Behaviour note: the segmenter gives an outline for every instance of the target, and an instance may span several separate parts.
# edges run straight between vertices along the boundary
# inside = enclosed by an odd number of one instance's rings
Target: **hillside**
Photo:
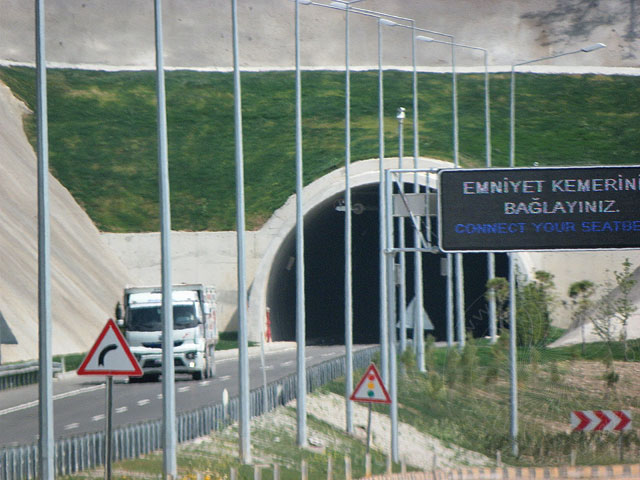
[[[27,108],[13,97],[7,87],[0,85],[0,150],[2,157],[0,164],[0,189],[3,199],[0,215],[2,230],[0,237],[0,249],[2,256],[0,282],[1,301],[0,308],[17,341],[17,345],[2,345],[2,360],[7,362],[37,358],[38,345],[37,217],[36,196],[36,157],[23,131],[21,117],[28,114]],[[52,333],[53,352],[57,354],[84,351],[96,337],[109,316],[113,315],[113,308],[120,294],[122,282],[129,281],[128,273],[117,257],[105,247],[95,226],[67,190],[50,175],[51,251],[51,295],[53,326]]]
[[[158,227],[154,78],[152,72],[96,72],[72,70],[52,70],[49,75],[50,154],[52,171],[72,193],[101,231],[122,232],[156,231]],[[517,166],[552,165],[640,164],[637,133],[640,129],[640,115],[634,106],[640,103],[640,77],[589,75],[518,75],[517,116]],[[173,229],[190,231],[235,229],[234,153],[232,75],[228,73],[183,72],[167,72],[169,148]],[[249,229],[259,228],[294,190],[294,80],[292,72],[243,74],[243,112],[247,221]],[[343,73],[306,72],[303,78],[303,150],[306,183],[316,179],[344,163],[343,113]],[[452,160],[451,76],[425,73],[419,75],[420,153],[438,158]],[[352,159],[376,158],[378,150],[377,72],[357,72],[352,74]],[[485,165],[483,76],[459,75],[460,156],[465,167]],[[406,105],[405,153],[413,154],[411,74],[393,71],[385,73],[385,144],[390,157],[397,152],[396,108]],[[491,75],[492,151],[494,165],[508,165],[508,75]],[[35,106],[33,69],[0,68],[0,76],[32,109]],[[28,117],[26,126],[34,143],[34,117]]]
[[[154,66],[152,4],[125,0],[51,0],[46,2],[47,59],[49,67],[49,114],[51,171],[61,184],[52,179],[54,352],[85,350],[112,309],[121,286],[129,280],[121,261],[103,248],[98,231],[141,232],[158,230],[157,210],[153,76],[148,70]],[[638,63],[637,7],[623,0],[589,2],[552,0],[527,2],[462,0],[454,5],[442,0],[368,0],[360,6],[414,18],[418,26],[455,34],[457,41],[488,48],[493,71],[506,71],[504,65],[600,42],[608,43],[608,50],[560,58],[553,63],[561,69],[586,73],[601,67],[636,67]],[[637,77],[607,77],[596,75],[557,77],[518,75],[518,165],[638,163]],[[168,72],[171,182],[174,230],[221,230],[234,228],[232,99],[229,73]],[[3,361],[36,357],[35,155],[20,127],[23,114],[29,141],[34,142],[34,89],[32,69],[2,69],[0,78],[28,108],[16,107],[15,100],[1,84],[0,160],[3,201],[0,214],[6,229],[2,238],[1,313],[19,337],[19,346],[3,346]],[[293,74],[281,72],[243,74],[248,228],[258,229],[293,191]],[[320,177],[343,163],[343,73],[328,70],[344,68],[344,14],[308,6],[301,10],[303,66],[324,71],[304,73],[304,146],[306,182]],[[186,68],[228,72],[231,62],[230,5],[227,1],[164,0],[165,62],[169,69]],[[293,3],[286,0],[239,2],[241,66],[246,70],[290,70],[293,64]],[[450,76],[420,74],[421,153],[444,159],[452,158]],[[34,3],[0,0],[0,65],[34,66]],[[377,156],[377,98],[375,73],[353,75],[353,160]],[[460,75],[461,158],[465,166],[483,165],[484,132],[481,77]],[[505,165],[507,156],[508,78],[492,74],[493,153],[495,164]],[[386,78],[387,152],[397,153],[395,111],[400,106],[411,106],[410,75],[388,71]],[[351,21],[351,64],[369,67],[377,62],[375,21],[355,15]],[[406,70],[411,63],[407,29],[393,28],[384,31],[384,64]],[[422,45],[416,54],[419,67],[449,73],[451,57],[447,46]],[[481,60],[476,52],[457,51],[458,67],[478,71]],[[411,123],[406,123],[406,154],[412,150]]]

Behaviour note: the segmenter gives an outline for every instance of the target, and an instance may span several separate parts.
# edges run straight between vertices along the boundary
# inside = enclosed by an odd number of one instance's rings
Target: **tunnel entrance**
[[[307,344],[344,344],[344,307],[344,222],[343,192],[325,200],[305,215],[304,247],[305,253],[305,268],[306,338]],[[352,188],[352,255],[353,343],[379,343],[379,240],[378,183]],[[270,272],[267,290],[267,305],[270,310],[271,332],[274,341],[294,341],[296,301],[295,228],[287,236],[276,255]],[[467,330],[477,337],[488,334],[488,310],[484,295],[484,286],[487,280],[487,254],[464,254],[464,281]],[[441,275],[441,262],[444,254],[423,254],[424,307],[435,329],[432,333],[438,341],[446,339],[446,277]],[[407,305],[413,299],[415,290],[413,279],[413,253],[406,255],[407,273]],[[506,276],[508,264],[506,254],[496,254],[496,276]],[[413,238],[412,230],[407,226],[407,239]]]

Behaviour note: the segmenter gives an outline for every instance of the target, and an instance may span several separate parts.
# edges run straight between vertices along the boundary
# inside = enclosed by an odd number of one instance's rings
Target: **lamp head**
[[[393,27],[398,25],[399,24],[395,22],[388,19],[383,18],[379,18],[380,25],[381,24],[387,26]]]
[[[396,118],[400,120],[405,118],[405,108],[403,107],[399,107],[398,109],[397,116]]]
[[[435,40],[431,37],[423,36],[422,35],[418,35],[417,37],[416,35],[416,39],[420,41],[427,42],[432,42]]]
[[[330,6],[338,9],[346,10],[346,4],[341,2],[336,1],[332,1],[330,4]]]
[[[594,51],[606,47],[606,45],[602,43],[598,43],[582,48],[581,51],[586,53]]]

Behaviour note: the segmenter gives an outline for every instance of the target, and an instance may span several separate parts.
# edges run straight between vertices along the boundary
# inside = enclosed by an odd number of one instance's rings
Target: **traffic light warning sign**
[[[352,394],[350,400],[359,402],[391,404],[391,399],[386,389],[374,364],[372,363],[368,368]]]

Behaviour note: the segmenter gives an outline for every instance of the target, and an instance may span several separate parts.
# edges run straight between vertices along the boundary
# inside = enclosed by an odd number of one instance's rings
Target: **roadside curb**
[[[635,479],[640,478],[640,464],[629,464],[627,465],[589,466],[533,467],[472,468],[439,470],[420,472],[412,472],[374,476],[369,478],[377,480],[502,480],[516,479],[521,480],[544,479],[572,479],[581,480],[604,479],[612,480]]]

